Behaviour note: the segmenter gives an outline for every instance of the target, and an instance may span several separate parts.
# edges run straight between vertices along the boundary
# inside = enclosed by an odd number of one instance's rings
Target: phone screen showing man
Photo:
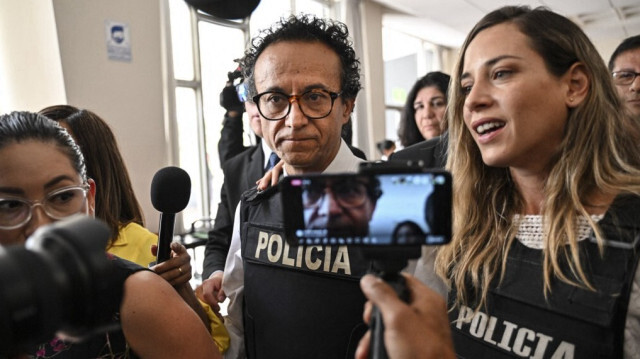
[[[442,244],[449,241],[451,230],[451,178],[448,172],[434,172],[432,173],[402,173],[343,175],[320,175],[300,177],[286,177],[281,185],[285,215],[285,228],[289,243],[298,245],[337,244],[374,246],[379,245],[395,246],[425,244]]]

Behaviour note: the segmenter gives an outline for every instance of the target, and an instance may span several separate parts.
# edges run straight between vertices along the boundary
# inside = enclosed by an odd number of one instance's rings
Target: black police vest
[[[240,217],[241,222],[241,246],[244,268],[244,325],[246,354],[250,358],[353,358],[358,343],[367,328],[362,319],[365,300],[359,286],[359,280],[370,267],[358,249],[333,246],[289,247],[284,238],[281,197],[276,186],[259,194],[253,188],[243,194]]]
[[[584,269],[591,284],[595,286],[596,291],[575,287],[554,278],[550,295],[545,299],[543,293],[542,251],[528,248],[515,239],[508,256],[506,273],[501,283],[494,281],[487,298],[487,307],[481,309],[471,321],[460,318],[471,317],[474,306],[458,308],[450,314],[456,352],[460,358],[611,358],[622,358],[624,329],[631,287],[638,263],[640,242],[640,199],[635,196],[618,197],[599,224],[606,240],[604,256],[600,255],[594,236],[580,242],[580,254]],[[564,273],[570,273],[564,262]],[[455,292],[449,294],[449,298],[455,298]]]

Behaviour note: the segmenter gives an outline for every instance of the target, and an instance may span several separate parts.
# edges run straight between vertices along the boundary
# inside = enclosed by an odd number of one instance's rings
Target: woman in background
[[[402,112],[398,131],[398,135],[400,142],[403,147],[407,147],[422,141],[430,139],[440,135],[444,130],[443,125],[443,120],[446,108],[450,76],[441,72],[437,71],[427,73],[424,77],[420,78],[413,86],[409,93]]]
[[[80,148],[85,158],[88,177],[93,179],[100,190],[96,192],[96,200],[95,209],[96,217],[104,221],[110,229],[112,234],[106,250],[111,253],[146,267],[156,259],[151,250],[151,246],[157,244],[157,236],[149,231],[144,226],[144,217],[138,201],[135,195],[127,169],[119,149],[115,136],[106,122],[93,112],[66,105],[58,105],[42,109],[39,113],[55,121],[68,130]]]

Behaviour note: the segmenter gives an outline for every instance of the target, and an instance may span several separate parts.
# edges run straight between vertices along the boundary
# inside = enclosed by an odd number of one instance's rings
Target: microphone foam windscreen
[[[183,210],[189,202],[191,189],[191,181],[188,173],[179,167],[170,166],[160,169],[154,176],[151,185],[151,190],[150,194],[152,203],[155,209],[162,213],[177,213]]]

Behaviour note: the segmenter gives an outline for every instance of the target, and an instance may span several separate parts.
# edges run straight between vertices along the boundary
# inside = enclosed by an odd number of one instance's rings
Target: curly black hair
[[[310,15],[301,14],[297,16],[292,15],[287,18],[282,18],[270,28],[262,31],[252,41],[251,47],[246,51],[243,58],[239,60],[245,79],[249,87],[250,95],[254,97],[257,93],[253,74],[256,62],[261,53],[270,45],[282,41],[290,41],[321,42],[333,50],[339,56],[342,67],[341,76],[341,85],[342,97],[346,99],[354,99],[361,88],[360,79],[360,63],[353,48],[352,43],[348,36],[348,27],[343,23],[328,19],[323,19]]]

